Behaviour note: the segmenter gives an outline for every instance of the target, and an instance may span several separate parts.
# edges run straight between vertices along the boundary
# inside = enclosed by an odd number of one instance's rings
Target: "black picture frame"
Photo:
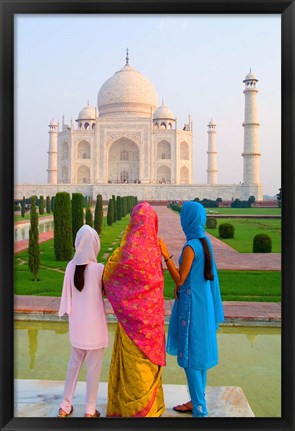
[[[0,272],[1,279],[0,314],[0,347],[1,363],[0,377],[1,383],[0,420],[1,430],[10,431],[14,430],[85,429],[116,430],[172,430],[176,429],[207,430],[295,430],[295,422],[294,407],[295,403],[294,388],[295,338],[294,311],[295,307],[294,294],[295,289],[294,264],[294,227],[295,159],[294,155],[295,93],[295,7],[294,0],[189,0],[185,1],[173,0],[126,0],[90,1],[76,0],[0,0],[1,61],[0,66],[0,106],[1,110],[0,123],[1,138],[0,147]],[[283,289],[282,302],[282,418],[211,418],[203,419],[187,418],[179,420],[170,418],[118,419],[103,418],[90,422],[79,418],[69,418],[63,421],[55,418],[14,418],[13,413],[14,398],[13,371],[14,348],[13,343],[13,241],[14,151],[14,125],[13,121],[14,107],[14,49],[14,14],[52,14],[114,13],[175,14],[201,14],[205,13],[224,14],[281,14],[282,32],[282,150],[282,276]]]

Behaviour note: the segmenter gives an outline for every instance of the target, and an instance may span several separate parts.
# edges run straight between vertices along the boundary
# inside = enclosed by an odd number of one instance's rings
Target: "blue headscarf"
[[[205,208],[200,203],[193,201],[186,201],[182,206],[180,214],[181,225],[186,237],[187,241],[196,238],[205,238],[205,232],[206,212]]]

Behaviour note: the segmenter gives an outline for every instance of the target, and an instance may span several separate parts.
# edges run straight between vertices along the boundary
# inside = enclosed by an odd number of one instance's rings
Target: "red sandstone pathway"
[[[221,241],[209,234],[208,235],[212,242],[216,262],[218,269],[237,270],[281,270],[281,253],[240,253]],[[166,207],[162,206],[153,206],[159,217],[159,236],[164,239],[171,254],[173,254],[173,260],[176,265],[178,265],[178,259],[185,241],[185,237],[180,224],[179,215]]]

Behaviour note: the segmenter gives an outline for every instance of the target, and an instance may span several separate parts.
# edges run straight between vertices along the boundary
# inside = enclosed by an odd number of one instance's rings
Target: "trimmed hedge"
[[[234,227],[232,224],[228,223],[223,223],[221,224],[220,224],[218,229],[219,233],[219,237],[224,238],[222,239],[227,239],[235,237],[234,236]]]
[[[36,196],[32,196],[31,199],[30,220],[29,239],[28,250],[29,260],[28,264],[29,268],[33,275],[35,281],[37,280],[37,276],[40,268],[40,257],[39,240],[38,217],[36,206],[36,200],[37,200]]]
[[[72,221],[71,202],[70,194],[66,192],[58,192],[55,197],[54,204],[54,247],[55,257],[57,261],[67,261],[71,260],[73,253]]]
[[[253,241],[253,253],[271,253],[272,249],[272,242],[271,237],[267,234],[265,234],[261,233],[254,236]]]
[[[84,215],[83,204],[85,201],[85,197],[80,193],[73,193],[72,196],[72,237],[73,245],[74,247],[76,235],[79,229],[83,226],[84,222]]]
[[[213,217],[207,217],[206,224],[206,228],[211,229],[215,229],[217,226],[217,219]]]
[[[100,234],[102,229],[103,219],[103,202],[102,195],[100,194],[98,194],[96,200],[95,212],[94,217],[94,228],[98,234]]]

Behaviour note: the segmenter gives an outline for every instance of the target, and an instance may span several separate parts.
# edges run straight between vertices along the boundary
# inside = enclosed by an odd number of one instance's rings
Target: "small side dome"
[[[258,82],[258,80],[255,76],[251,71],[251,68],[250,71],[246,76],[243,82],[251,81],[255,81]]]
[[[78,120],[95,120],[95,107],[92,107],[88,105],[82,109],[79,113],[78,118]]]
[[[156,111],[154,112],[153,117],[154,120],[160,119],[169,120],[175,120],[175,116],[174,115],[170,110],[169,108],[163,105],[159,107],[158,107]]]
[[[216,126],[216,124],[213,120],[212,117],[211,119],[207,126],[209,127],[210,126]]]

